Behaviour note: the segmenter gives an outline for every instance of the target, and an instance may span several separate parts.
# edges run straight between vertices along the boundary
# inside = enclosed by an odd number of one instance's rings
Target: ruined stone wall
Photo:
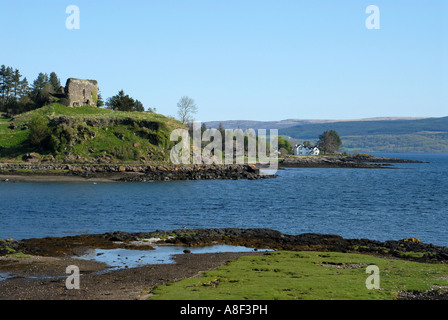
[[[82,106],[86,105],[95,106],[97,105],[98,93],[98,84],[96,80],[83,80],[79,79],[69,78],[66,83],[65,89],[65,93],[69,102],[69,106],[74,107]]]

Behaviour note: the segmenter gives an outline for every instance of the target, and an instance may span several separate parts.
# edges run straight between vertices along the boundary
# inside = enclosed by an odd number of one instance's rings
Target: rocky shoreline
[[[383,242],[375,240],[363,239],[346,239],[338,235],[310,233],[295,235],[287,235],[275,230],[267,229],[253,229],[223,228],[221,229],[182,229],[167,231],[139,232],[134,233],[117,231],[103,234],[93,234],[63,237],[54,237],[27,239],[9,242],[8,246],[13,249],[24,253],[45,256],[56,256],[77,255],[84,250],[95,248],[107,249],[118,248],[138,249],[145,248],[151,250],[153,245],[175,245],[192,247],[222,244],[279,250],[348,252],[372,254],[428,263],[448,263],[448,247],[438,246],[431,244],[426,244],[415,238],[387,241]],[[0,247],[0,254],[5,254],[5,250]]]
[[[2,180],[11,179],[5,176],[24,177],[58,177],[63,178],[71,177],[89,179],[100,179],[113,181],[130,182],[162,181],[185,180],[199,180],[220,179],[233,180],[246,179],[253,180],[274,177],[273,175],[266,175],[261,173],[259,167],[254,165],[237,164],[229,165],[209,165],[205,164],[199,165],[136,165],[98,165],[66,164],[0,164],[0,174],[6,177]]]
[[[265,174],[262,170],[264,165],[244,164],[196,164],[190,165],[152,164],[63,164],[51,163],[8,163],[0,164],[0,181],[22,181],[65,180],[69,181],[86,179],[92,180],[127,182],[165,181],[182,180],[208,180],[212,179],[227,180],[237,180],[244,179],[253,180],[276,177],[276,174]],[[288,168],[392,168],[392,163],[425,163],[427,162],[393,158],[380,158],[368,155],[359,156],[287,156],[279,161],[279,169]]]
[[[295,235],[288,235],[272,229],[250,229],[224,228],[222,229],[183,229],[167,231],[139,232],[133,233],[117,231],[100,234],[26,239],[20,240],[6,239],[0,240],[0,274],[8,272],[17,276],[0,282],[0,299],[76,299],[144,299],[154,286],[196,275],[201,272],[213,269],[243,255],[265,255],[256,248],[280,250],[360,253],[430,263],[448,263],[448,248],[429,244],[425,244],[414,238],[383,242],[366,239],[345,239],[336,235],[311,233]],[[188,250],[183,254],[174,256],[175,264],[152,265],[106,272],[108,266],[96,261],[90,261],[76,258],[93,249],[104,249],[121,248],[145,250],[153,250],[154,246],[173,245],[192,247],[212,245],[218,244],[237,245],[255,248],[252,252],[236,253],[187,254]],[[64,290],[60,288],[62,282],[54,277],[63,277],[66,264],[78,264],[84,274],[83,283],[87,284],[83,290]],[[397,299],[439,300],[448,298],[448,293],[431,291],[425,292],[401,293]],[[9,257],[12,252],[30,256],[23,258]]]

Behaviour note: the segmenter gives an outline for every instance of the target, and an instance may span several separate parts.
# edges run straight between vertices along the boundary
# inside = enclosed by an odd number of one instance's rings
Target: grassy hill
[[[170,133],[173,129],[183,127],[182,123],[176,120],[156,113],[136,112],[122,112],[87,106],[74,108],[64,106],[56,103],[25,113],[21,114],[12,119],[0,118],[0,162],[22,161],[27,154],[36,153],[40,160],[47,161],[93,163],[128,162],[163,162],[169,160],[169,150],[172,144],[169,140]],[[29,138],[33,119],[43,119],[48,129],[47,138],[39,145],[32,144]]]
[[[354,121],[314,124],[296,126],[279,130],[279,134],[291,137],[295,139],[316,141],[321,133],[328,130],[336,130],[339,134],[343,143],[343,150],[350,151],[356,150],[362,152],[448,152],[448,117],[440,118],[428,118],[416,120],[371,121]]]

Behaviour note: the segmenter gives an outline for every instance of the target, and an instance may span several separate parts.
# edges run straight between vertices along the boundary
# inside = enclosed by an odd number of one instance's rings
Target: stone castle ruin
[[[66,83],[64,90],[65,96],[68,101],[68,106],[72,107],[76,107],[88,105],[97,107],[98,95],[98,82],[95,80],[86,80],[71,78],[69,78]]]

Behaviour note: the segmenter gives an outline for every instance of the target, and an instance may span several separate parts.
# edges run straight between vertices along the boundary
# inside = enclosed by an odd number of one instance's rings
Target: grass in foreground
[[[222,267],[204,274],[198,278],[186,279],[155,288],[151,300],[199,300],[203,299],[214,300],[235,300],[254,299],[265,300],[296,299],[319,300],[377,300],[395,299],[400,291],[427,291],[433,286],[447,286],[448,266],[439,264],[425,264],[401,260],[375,257],[366,255],[341,253],[280,251],[261,256],[250,256],[242,257]],[[365,273],[367,266],[372,264],[378,266],[380,273],[380,289],[366,289],[366,280],[370,274]],[[352,268],[335,268],[342,265],[360,264]]]

